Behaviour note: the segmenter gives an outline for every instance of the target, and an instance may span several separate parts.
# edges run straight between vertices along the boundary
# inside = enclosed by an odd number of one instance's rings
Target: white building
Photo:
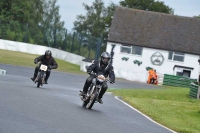
[[[199,64],[198,62],[200,50],[200,19],[195,18],[183,17],[154,12],[144,11],[120,7],[117,7],[114,14],[110,31],[108,41],[107,48],[107,52],[111,52],[112,45],[115,45],[114,49],[113,64],[115,71],[116,77],[123,78],[129,80],[135,81],[146,82],[148,73],[147,68],[150,67],[156,69],[157,73],[162,74],[168,74],[173,75],[184,76],[189,77],[193,79],[199,79]]]

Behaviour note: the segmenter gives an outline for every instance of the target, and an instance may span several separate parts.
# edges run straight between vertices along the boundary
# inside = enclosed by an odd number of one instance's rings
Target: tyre
[[[86,106],[87,109],[91,109],[93,106],[95,102],[97,97],[97,93],[96,92],[92,94],[90,98],[90,100],[88,104]]]
[[[83,101],[82,105],[85,109],[88,103],[89,103],[90,97],[88,97],[84,100]]]
[[[40,85],[41,87],[43,83],[42,84],[42,80],[44,76],[44,72],[42,70],[39,74],[37,86],[39,89]]]
[[[43,76],[39,75],[37,83],[37,87],[39,88],[42,83],[42,77]]]
[[[37,84],[38,89],[39,88],[41,84],[42,80],[41,82],[41,78],[39,78]]]

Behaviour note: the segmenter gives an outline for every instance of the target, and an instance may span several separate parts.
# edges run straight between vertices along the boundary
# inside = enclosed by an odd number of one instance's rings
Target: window
[[[177,61],[184,62],[184,54],[179,52],[175,52],[169,51],[169,54],[168,59],[170,60]]]
[[[142,52],[143,48],[138,46],[121,46],[120,52],[123,53],[125,53],[137,55],[142,55]]]
[[[181,72],[177,72],[176,74],[177,76],[190,77],[191,73],[192,72],[188,70],[184,70]]]
[[[191,76],[192,69],[193,70],[195,69],[191,67],[183,66],[175,65],[173,69],[174,70],[174,74],[178,76],[189,77]]]
[[[131,52],[131,46],[121,46],[121,48],[120,52],[122,53],[126,53],[130,54]]]
[[[142,55],[142,47],[136,46],[132,46],[132,54],[138,55]]]

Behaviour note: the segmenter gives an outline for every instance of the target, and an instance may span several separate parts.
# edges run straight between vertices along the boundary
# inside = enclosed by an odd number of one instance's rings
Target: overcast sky
[[[57,3],[60,7],[60,12],[61,18],[65,23],[65,28],[68,28],[66,29],[71,30],[73,27],[73,23],[76,19],[76,16],[81,14],[85,14],[86,13],[82,5],[82,3],[87,3],[85,4],[91,5],[94,0],[58,0],[58,3]],[[159,1],[164,1],[166,5],[167,5],[174,9],[174,13],[175,15],[186,16],[191,17],[200,15],[200,0],[161,0]],[[104,2],[106,6],[110,4],[109,3],[113,2],[118,5],[120,0],[104,0]]]

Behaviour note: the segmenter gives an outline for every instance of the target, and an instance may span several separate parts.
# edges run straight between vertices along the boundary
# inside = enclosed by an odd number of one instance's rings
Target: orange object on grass
[[[150,69],[149,72],[148,80],[147,83],[150,84],[158,84],[156,71],[152,69]]]

